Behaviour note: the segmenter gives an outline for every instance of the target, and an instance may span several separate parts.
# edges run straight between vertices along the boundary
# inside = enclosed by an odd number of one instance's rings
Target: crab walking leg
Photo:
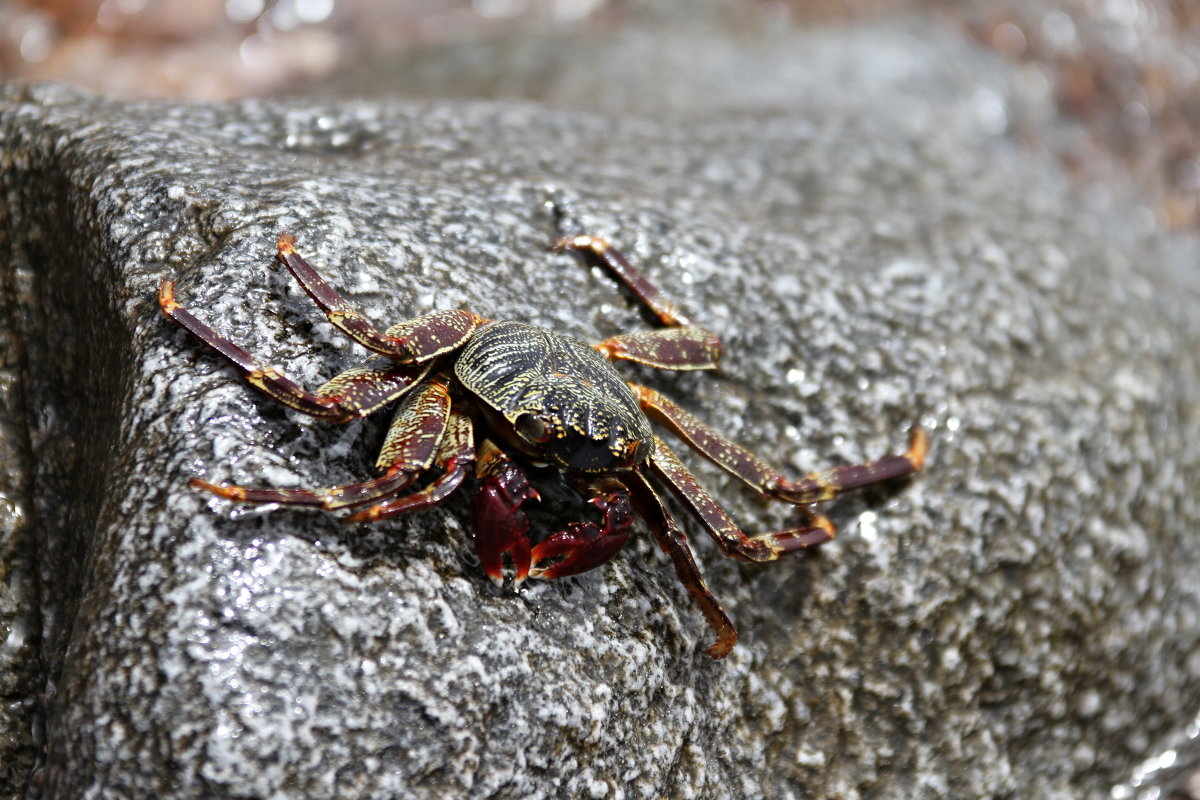
[[[688,326],[690,322],[649,280],[618,251],[602,238],[589,235],[576,235],[563,238],[553,243],[552,249],[559,252],[569,250],[591,255],[637,298],[664,326]]]
[[[385,358],[375,357],[366,363],[342,372],[317,389],[317,397],[331,397],[337,400],[338,407],[355,417],[365,417],[383,408],[395,400],[406,395],[414,386],[420,386],[432,369],[433,364],[415,365],[402,365]]]
[[[751,535],[744,533],[721,506],[709,495],[660,438],[655,437],[655,452],[648,461],[650,469],[694,515],[702,524],[726,556],[749,562],[772,561],[789,552],[821,544],[834,538],[834,528],[827,518],[810,511],[809,524],[801,528]]]
[[[418,491],[373,505],[346,518],[346,522],[374,521],[405,513],[436,507],[445,502],[458,488],[468,472],[474,460],[473,429],[470,417],[461,411],[452,408],[434,463],[444,471],[429,484]]]
[[[679,579],[684,585],[716,634],[716,641],[706,649],[706,654],[715,659],[726,657],[736,644],[738,633],[732,622],[706,585],[693,557],[685,535],[679,527],[674,518],[644,474],[635,471],[630,478],[630,487],[639,512],[655,536],[660,546],[671,559]]]
[[[162,312],[173,321],[216,351],[236,367],[255,388],[292,408],[319,418],[335,421],[344,421],[352,416],[340,409],[335,399],[330,397],[320,397],[303,388],[272,368],[261,366],[249,352],[220,335],[174,300],[174,283],[164,279],[159,286],[158,299]]]
[[[335,327],[366,348],[404,363],[422,363],[454,351],[464,344],[483,320],[471,312],[460,310],[439,311],[397,324],[381,332],[360,312],[352,306],[313,268],[295,251],[295,237],[283,233],[278,240],[278,257]]]
[[[165,280],[160,283],[158,299],[163,314],[221,355],[242,373],[248,382],[258,390],[289,407],[315,417],[335,422],[343,422],[357,416],[364,416],[404,394],[430,371],[430,366],[398,365],[390,362],[383,366],[368,364],[350,370],[334,378],[314,393],[302,387],[274,368],[264,366],[249,352],[217,333],[175,300],[173,282]]]
[[[705,458],[746,483],[764,496],[799,505],[806,505],[830,499],[845,491],[910,475],[922,469],[928,446],[928,433],[918,425],[911,428],[908,448],[904,454],[888,455],[875,461],[811,473],[794,481],[787,479],[749,451],[724,437],[655,390],[630,383],[647,415],[667,428]]]
[[[213,484],[194,477],[190,481],[190,485],[233,501],[260,504],[274,503],[287,506],[310,507],[332,510],[363,504],[400,491],[415,481],[416,474],[397,467],[388,470],[382,477],[359,483],[320,489],[259,489],[223,484]]]
[[[431,466],[444,432],[450,407],[449,393],[444,383],[435,380],[408,395],[397,409],[376,466],[385,472],[381,477],[369,481],[324,489],[259,489],[228,485],[217,485],[195,478],[190,481],[192,485],[234,501],[253,503],[277,503],[282,505],[315,507],[331,510],[365,504],[396,493],[410,485],[419,474]]]
[[[721,351],[720,341],[715,334],[696,326],[678,326],[618,335],[605,340],[594,346],[598,351],[611,360],[626,360],[660,369],[675,370],[695,370],[716,369]]]

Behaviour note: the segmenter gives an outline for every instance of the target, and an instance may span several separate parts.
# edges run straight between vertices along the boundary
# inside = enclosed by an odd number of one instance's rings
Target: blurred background
[[[1018,112],[1000,115],[1008,133],[1033,147],[1049,147],[1074,180],[1093,181],[1097,164],[1127,172],[1144,193],[1154,216],[1147,225],[1164,230],[1194,229],[1200,221],[1200,5],[1196,0],[391,0],[0,0],[0,78],[55,81],[117,97],[210,100],[281,94],[514,97],[545,101],[529,76],[539,65],[526,63],[512,76],[519,52],[538,52],[553,67],[544,43],[556,41],[558,58],[569,58],[573,40],[594,48],[629,31],[708,28],[752,44],[754,37],[777,37],[788,29],[855,24],[885,24],[891,19],[924,15],[1020,67],[1023,80],[1042,86],[1054,99],[1056,132],[1049,135],[1045,119],[1031,122]]]

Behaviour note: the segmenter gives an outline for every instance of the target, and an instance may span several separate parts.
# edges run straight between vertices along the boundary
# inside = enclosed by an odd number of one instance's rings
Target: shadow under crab
[[[736,629],[703,580],[677,522],[660,497],[656,484],[667,487],[713,538],[725,556],[759,563],[833,539],[833,523],[810,507],[844,491],[910,475],[922,468],[929,440],[924,429],[913,427],[906,453],[789,479],[652,389],[624,381],[611,362],[626,360],[665,370],[715,370],[722,347],[714,334],[691,323],[623,256],[599,237],[580,235],[559,240],[554,249],[580,252],[597,260],[661,323],[660,328],[615,336],[593,345],[521,322],[488,320],[463,309],[434,312],[380,331],[356,310],[297,253],[293,236],[283,234],[278,242],[278,257],[337,329],[377,355],[368,362],[341,373],[312,393],[213,330],[175,300],[173,282],[161,281],[158,298],[163,313],[236,366],[251,385],[295,410],[336,423],[367,416],[399,400],[376,464],[382,475],[369,481],[324,489],[268,489],[213,484],[194,478],[192,484],[234,501],[353,510],[346,521],[371,521],[439,505],[457,490],[473,464],[481,485],[472,512],[476,548],[485,571],[494,581],[565,577],[595,568],[612,558],[627,541],[636,514],[644,518],[718,638],[705,652],[716,659],[728,655],[737,641]],[[804,523],[797,528],[754,535],[744,533],[651,428],[651,421],[661,424],[691,448],[765,497],[804,507]],[[601,514],[601,522],[574,522],[534,545],[522,504],[538,497],[519,462],[559,468]]]

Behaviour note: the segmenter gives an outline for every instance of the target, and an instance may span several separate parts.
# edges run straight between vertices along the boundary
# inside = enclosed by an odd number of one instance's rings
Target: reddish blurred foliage
[[[1195,229],[1200,223],[1200,3],[1195,0],[727,0],[691,5],[683,0],[181,0],[0,0],[0,77],[58,81],[117,96],[219,99],[299,89],[371,54],[484,37],[501,31],[578,30],[580,25],[630,25],[705,17],[745,33],[746,26],[811,26],[924,11],[943,24],[964,30],[983,46],[1024,67],[1048,88],[1059,112],[1058,120],[1031,119],[1017,107],[1010,109],[1010,134],[1029,146],[1053,151],[1076,181],[1103,184],[1114,165],[1120,165],[1146,190],[1158,227]]]
[[[1084,0],[995,0],[957,5],[962,24],[980,42],[1008,58],[1040,68],[1050,83],[1059,109],[1066,118],[1080,122],[1085,135],[1050,144],[1071,174],[1083,181],[1095,176],[1097,162],[1120,160],[1153,200],[1159,223],[1168,228],[1195,228],[1200,219],[1200,5],[1192,0],[1117,0],[1101,3]],[[1031,129],[1019,133],[1025,139],[1038,134]]]
[[[0,0],[0,77],[57,81],[115,96],[218,99],[265,94],[303,86],[305,81],[325,77],[353,59],[373,52],[480,36],[505,25],[573,21],[611,4],[610,0],[405,0],[396,3],[373,0],[8,0]]]

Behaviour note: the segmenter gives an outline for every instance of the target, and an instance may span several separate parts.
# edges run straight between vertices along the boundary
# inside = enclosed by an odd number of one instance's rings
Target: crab
[[[295,237],[283,233],[278,239],[278,258],[337,329],[376,355],[310,392],[208,326],[175,300],[175,284],[163,279],[157,291],[161,312],[235,366],[253,387],[297,411],[337,424],[396,406],[376,463],[380,476],[358,483],[322,489],[250,488],[191,479],[193,486],[232,501],[350,511],[345,521],[364,523],[437,506],[453,495],[473,468],[480,484],[473,508],[474,543],[484,572],[496,583],[518,586],[528,578],[552,579],[586,572],[611,560],[628,540],[637,514],[644,520],[717,637],[705,652],[715,659],[728,655],[737,641],[737,629],[703,580],[680,526],[659,493],[664,486],[711,537],[725,557],[763,563],[834,539],[834,524],[811,507],[846,491],[911,475],[922,468],[929,443],[925,429],[912,426],[906,452],[790,479],[653,389],[624,380],[612,365],[619,360],[667,370],[714,370],[722,348],[715,334],[691,323],[631,262],[599,236],[577,235],[558,240],[551,249],[575,252],[605,268],[659,324],[658,328],[614,336],[594,345],[518,321],[489,320],[466,310],[441,310],[380,330],[346,300],[295,250]],[[683,443],[766,498],[801,507],[798,527],[753,535],[744,533],[651,427],[653,420]],[[524,468],[556,467],[598,512],[596,521],[576,521],[535,543],[522,504],[540,499]]]

